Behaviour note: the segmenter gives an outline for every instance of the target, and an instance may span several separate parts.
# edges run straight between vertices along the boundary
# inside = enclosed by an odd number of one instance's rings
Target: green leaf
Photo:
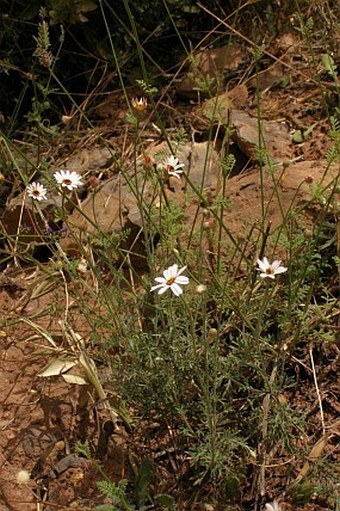
[[[313,124],[303,132],[303,139],[306,140],[312,132],[314,129],[318,124],[317,122]]]
[[[89,12],[94,10],[98,7],[96,3],[91,0],[82,0],[78,2],[77,1],[75,8],[75,9],[78,13],[81,12]]]
[[[175,509],[175,501],[173,497],[167,494],[159,494],[161,495],[157,495],[154,500],[160,506],[170,511],[174,511]]]
[[[118,508],[114,506],[105,504],[104,505],[100,505],[95,508],[98,511],[117,511]]]
[[[155,477],[154,468],[153,464],[151,460],[147,458],[142,463],[139,468],[136,484],[136,498],[138,507],[142,507],[145,504],[148,497],[148,489],[149,485],[155,482]]]
[[[292,137],[292,141],[297,144],[302,143],[304,141],[303,134],[301,130],[297,130],[293,133]]]
[[[328,54],[322,54],[322,61],[324,68],[327,73],[333,77],[336,77],[337,75],[336,69],[337,67],[334,62],[333,58]]]

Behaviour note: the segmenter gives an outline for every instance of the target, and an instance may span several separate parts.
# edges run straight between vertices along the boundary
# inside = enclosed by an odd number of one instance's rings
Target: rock
[[[278,86],[284,86],[285,83],[288,84],[290,79],[288,74],[287,69],[284,65],[279,62],[275,62],[275,63],[266,69],[260,72],[249,80],[249,88],[255,91],[259,91],[261,93],[269,90]]]
[[[275,121],[271,121],[261,120],[262,135],[261,144],[265,149],[267,156],[275,163],[281,163],[292,159],[292,150],[290,137],[288,128],[285,123],[279,123]],[[238,110],[232,110],[229,122],[233,126],[235,131],[233,135],[234,140],[238,146],[251,160],[255,162],[259,160],[258,154],[259,138],[259,126],[258,119],[249,115],[245,112]]]
[[[177,93],[182,96],[197,98],[198,92],[204,96],[212,92],[216,92],[218,88],[223,86],[223,80],[225,75],[229,72],[237,69],[245,57],[246,53],[245,48],[240,45],[229,45],[224,47],[208,50],[204,50],[191,56],[191,64],[188,72],[179,85],[177,89]]]
[[[234,236],[247,237],[250,227],[257,223],[264,222],[265,227],[270,222],[273,230],[284,222],[284,217],[292,207],[301,209],[305,213],[306,224],[312,226],[316,206],[310,203],[313,197],[311,185],[307,183],[313,180],[313,187],[321,182],[325,186],[337,178],[339,172],[338,165],[332,164],[325,175],[325,171],[329,164],[325,161],[307,161],[294,164],[285,169],[278,167],[273,176],[268,169],[263,169],[264,189],[264,202],[266,214],[265,220],[262,216],[261,181],[260,171],[255,169],[241,175],[230,178],[227,184],[227,197],[230,202],[230,207],[224,212],[224,221]]]
[[[226,194],[222,197],[222,184],[218,182],[205,193],[211,205],[200,204],[193,199],[183,203],[184,214],[187,224],[180,235],[180,242],[182,246],[190,246],[188,264],[195,266],[199,257],[204,259],[213,272],[216,262],[217,243],[212,241],[219,237],[219,221],[213,216],[212,210],[219,216],[220,212],[218,205],[224,203],[223,216],[223,226],[220,249],[223,260],[227,263],[230,259],[230,254],[238,250],[244,254],[249,253],[249,258],[253,258],[257,255],[252,253],[254,246],[258,246],[259,235],[269,227],[269,240],[275,237],[281,226],[287,221],[286,216],[290,211],[299,210],[295,220],[308,234],[313,232],[316,217],[320,210],[320,206],[312,200],[313,196],[312,187],[308,182],[312,180],[316,186],[321,182],[325,186],[338,178],[339,171],[337,165],[332,165],[324,176],[328,163],[324,161],[309,161],[294,164],[285,169],[281,166],[276,168],[273,175],[267,168],[263,169],[264,188],[263,193],[265,214],[263,218],[262,207],[261,174],[258,168],[250,170],[242,174],[227,179],[226,186]],[[277,245],[276,250],[276,258],[286,259],[287,255],[283,246]],[[192,232],[194,218],[196,227]],[[198,235],[203,226],[203,235]],[[188,233],[192,234],[188,243]]]
[[[238,85],[232,89],[212,98],[208,99],[191,114],[192,118],[192,124],[195,130],[207,131],[211,128],[211,124],[221,124],[225,126],[229,126],[230,109],[238,109],[245,105],[248,99],[248,91],[246,85]]]
[[[195,187],[203,189],[208,188],[216,183],[218,177],[220,157],[212,142],[204,142],[198,143],[194,142],[185,144],[179,146],[175,153],[180,162],[184,163],[184,173]],[[156,162],[160,162],[165,157],[171,154],[167,144],[164,142],[152,148],[149,153],[155,158]],[[194,194],[186,183],[185,178],[179,180],[175,178],[171,178],[171,183],[176,190],[181,189],[186,190],[189,196]]]
[[[75,210],[70,216],[67,223],[71,235],[61,240],[62,249],[70,256],[79,256],[82,246],[87,243],[95,246],[101,244],[101,236],[115,234],[122,238],[119,246],[121,257],[117,257],[117,254],[112,253],[113,262],[123,265],[125,257],[129,256],[129,262],[136,268],[147,270],[147,251],[144,244],[143,227],[145,220],[141,213],[138,200],[121,175],[116,175],[104,183],[102,187],[89,196],[82,204],[80,210]],[[150,185],[145,185],[143,197],[143,207],[151,206],[152,199]]]
[[[192,184],[198,189],[203,190],[215,185],[220,176],[220,157],[213,144],[206,142],[198,143],[189,144],[179,151],[179,157],[181,161],[187,162],[186,169],[186,174]],[[187,186],[189,198],[191,194],[191,190]]]
[[[57,194],[50,198],[46,201],[42,202],[37,205],[34,200],[26,196],[22,193],[10,201],[6,207],[2,219],[2,223],[6,236],[10,237],[12,244],[16,243],[16,249],[19,253],[21,249],[26,250],[25,246],[29,244],[33,246],[43,242],[47,233],[46,228],[48,224],[52,225],[54,222],[54,213],[56,206],[62,206],[62,197]]]
[[[312,225],[312,211],[310,203],[313,196],[309,182],[327,184],[338,175],[338,166],[332,165],[324,177],[327,162],[312,161],[293,164],[287,168],[278,165],[273,173],[267,168],[263,168],[264,189],[262,194],[261,185],[261,174],[258,168],[227,179],[224,211],[223,216],[224,223],[234,238],[240,240],[246,239],[254,225],[265,228],[269,223],[273,231],[285,221],[285,216],[293,206],[305,211],[306,225]],[[124,264],[124,255],[128,254],[132,265],[141,270],[147,270],[147,254],[144,242],[144,225],[149,229],[149,212],[151,207],[157,208],[161,198],[152,183],[153,179],[145,179],[145,175],[140,169],[139,176],[139,190],[143,189],[143,209],[145,213],[142,217],[139,202],[121,175],[114,176],[92,195],[87,198],[81,206],[81,210],[74,211],[70,216],[68,223],[71,234],[61,241],[62,247],[69,256],[78,255],[81,247],[88,242],[94,246],[99,242],[101,234],[108,235],[114,233],[122,238],[120,249],[122,256],[115,261],[119,264]],[[186,144],[177,149],[176,155],[185,165],[184,171],[188,179],[184,177],[180,179],[171,178],[170,183],[164,186],[164,192],[170,205],[176,204],[183,208],[184,216],[188,229],[184,229],[180,237],[186,238],[195,217],[197,227],[207,222],[207,229],[213,228],[214,220],[212,215],[206,217],[207,211],[222,199],[221,194],[223,180],[218,153],[210,143]],[[163,143],[152,148],[149,152],[159,162],[170,153],[167,145]],[[262,215],[262,195],[264,201],[265,219]],[[202,202],[197,193],[197,189],[204,198]]]
[[[55,211],[56,207],[63,207],[68,212],[72,211],[73,207],[72,201],[69,201],[61,196],[56,189],[52,190],[49,189],[48,200],[36,203],[31,198],[27,197],[22,193],[13,199],[6,205],[2,220],[5,233],[13,239],[16,237],[18,242],[15,248],[20,251],[20,246],[24,251],[27,244],[31,244],[33,249],[36,244],[44,243],[45,239],[47,224],[56,227],[55,220]],[[112,165],[113,159],[113,154],[111,150],[106,147],[93,146],[88,148],[82,148],[51,170],[51,174],[60,169],[66,170],[75,171],[82,175],[91,174],[107,168]],[[44,179],[36,179],[49,188]],[[82,195],[82,190],[78,190],[78,195]],[[74,195],[70,194],[69,195],[75,199]]]
[[[294,68],[294,57],[296,54],[296,50],[301,44],[301,39],[295,34],[291,32],[287,32],[276,39],[274,53],[278,60],[274,61],[269,67],[260,71],[248,81],[249,88],[263,92],[278,86],[283,87],[289,83],[291,79],[291,68]]]
[[[238,109],[241,106],[246,104],[248,96],[247,88],[243,85],[236,87],[230,91],[205,101],[201,106],[196,109],[192,115],[192,124],[195,129],[201,131],[208,131],[212,124],[219,125],[223,134],[226,127],[233,127],[231,138],[243,153],[254,162],[259,162],[258,148],[259,144],[259,125],[257,117],[252,117],[247,113]],[[261,122],[262,136],[261,142],[265,149],[268,157],[275,163],[280,163],[290,160],[293,154],[291,141],[288,128],[285,123],[279,123],[275,121],[268,121],[263,119]]]
[[[107,235],[114,233],[124,238],[120,246],[121,253],[128,254],[132,265],[140,269],[147,270],[146,258],[147,254],[144,239],[143,229],[148,220],[149,211],[152,206],[156,208],[160,200],[158,192],[152,183],[152,179],[146,180],[142,168],[137,169],[138,193],[143,189],[143,206],[145,213],[142,217],[140,201],[128,185],[122,175],[116,175],[104,183],[102,187],[84,201],[81,206],[81,210],[74,211],[69,217],[68,224],[71,234],[61,241],[61,246],[69,256],[78,255],[82,244],[88,242],[94,245],[99,241],[98,232]],[[202,143],[186,144],[178,148],[176,155],[185,166],[184,171],[190,181],[191,185],[183,178],[179,179],[171,177],[168,184],[164,186],[164,191],[169,201],[173,201],[182,206],[187,199],[197,202],[197,195],[192,189],[191,184],[202,192],[217,183],[219,170],[219,156],[212,144]],[[158,164],[171,153],[166,143],[162,143],[155,146],[149,150],[148,155],[154,158]],[[135,177],[129,175],[132,184],[136,187]],[[119,264],[123,263],[124,257],[115,261]],[[125,239],[124,233],[129,233]],[[157,172],[153,168],[150,172]]]
[[[82,147],[74,153],[69,156],[62,165],[61,168],[66,170],[75,171],[84,176],[88,174],[109,168],[114,163],[114,150],[104,146],[92,146],[88,147]]]

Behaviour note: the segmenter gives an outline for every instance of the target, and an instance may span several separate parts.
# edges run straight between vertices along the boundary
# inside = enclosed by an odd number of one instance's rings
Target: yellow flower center
[[[274,272],[272,268],[270,267],[265,270],[265,274],[272,275],[274,274]]]
[[[68,179],[64,179],[63,182],[64,184],[68,186],[72,184],[72,180]]]
[[[167,285],[170,286],[175,282],[175,277],[171,277],[173,278],[169,278],[166,282]]]

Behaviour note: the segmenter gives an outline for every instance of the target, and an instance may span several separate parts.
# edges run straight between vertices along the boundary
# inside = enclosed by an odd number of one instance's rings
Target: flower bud
[[[205,293],[207,289],[206,285],[202,284],[198,284],[196,288],[196,293],[200,295]]]
[[[23,484],[27,483],[30,479],[30,473],[26,470],[20,470],[17,472],[16,479],[18,484]]]

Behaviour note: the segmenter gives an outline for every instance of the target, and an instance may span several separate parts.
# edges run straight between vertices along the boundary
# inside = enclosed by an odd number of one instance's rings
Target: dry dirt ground
[[[96,481],[100,480],[97,470],[88,462],[74,453],[74,442],[91,439],[91,448],[111,479],[118,481],[130,475],[131,470],[127,459],[129,448],[122,447],[128,442],[124,430],[117,435],[106,434],[111,424],[110,417],[84,388],[77,385],[71,386],[58,377],[42,378],[37,375],[51,358],[50,346],[28,325],[20,321],[47,309],[56,299],[55,292],[47,294],[42,299],[32,300],[24,305],[24,311],[20,299],[25,295],[24,282],[32,271],[28,271],[0,287],[0,301],[2,313],[10,320],[15,317],[20,322],[1,331],[1,357],[0,384],[2,388],[0,442],[1,449],[0,478],[0,509],[20,511],[64,509],[94,509],[95,505],[103,502],[96,487]],[[55,341],[61,335],[60,326],[47,315],[36,322],[48,331],[53,332]],[[22,471],[31,473],[31,481],[21,481]],[[80,318],[78,331],[84,334]],[[41,508],[37,507],[38,500],[45,502]]]
[[[0,307],[3,323],[0,333],[0,385],[1,391],[0,408],[0,511],[62,510],[71,509],[91,510],[105,501],[98,493],[95,483],[101,478],[92,463],[74,453],[75,442],[90,439],[94,453],[110,478],[117,481],[125,477],[133,477],[133,465],[134,441],[141,442],[140,438],[122,427],[119,434],[111,432],[111,423],[106,411],[101,409],[94,396],[88,395],[81,386],[71,386],[57,377],[46,379],[37,375],[49,360],[47,349],[52,347],[25,321],[34,315],[37,323],[61,338],[60,326],[52,319],[43,314],[55,299],[55,290],[38,299],[30,299],[29,285],[40,273],[36,268],[19,269],[14,266],[0,277]],[[293,157],[304,161],[324,159],[330,144],[325,113],[322,109],[317,85],[298,74],[292,75],[289,85],[277,87],[269,73],[263,73],[262,114],[268,120],[286,121],[291,131],[299,129],[306,130],[316,122],[314,129],[304,142],[293,146]],[[339,434],[339,424],[337,416],[339,412],[337,371],[339,359],[338,349],[320,349],[316,360],[320,391],[323,399],[328,435],[322,448],[335,463],[339,453],[335,445]],[[301,359],[296,362],[301,372],[307,371],[298,390],[284,397],[300,403],[301,408],[308,410],[308,445],[310,450],[322,438],[318,404],[308,371],[309,361]],[[122,96],[118,91],[97,112],[102,128],[126,144],[124,121],[125,110],[121,108]],[[173,116],[178,124],[184,123],[195,107],[179,94],[176,104],[161,103],[165,115]],[[267,495],[273,497],[285,486],[287,474],[281,467],[275,467],[267,482]],[[327,500],[317,499],[294,510],[309,511],[331,509]],[[304,466],[304,460],[284,460],[292,466],[290,481],[297,477]],[[183,509],[208,509],[195,504],[185,505],[187,496],[183,496]],[[256,116],[256,105],[248,100],[246,110]],[[240,206],[243,217],[248,206],[250,216],[252,205],[245,206],[241,199]],[[236,505],[229,510],[253,509],[250,502],[243,508]],[[23,471],[30,472],[31,478],[25,482]],[[235,226],[235,230],[242,230],[242,218]],[[159,434],[159,442],[166,447],[166,439]],[[241,215],[238,211],[233,211],[235,220]],[[111,114],[112,110],[116,112],[114,124]],[[287,501],[285,509],[294,509]],[[250,491],[251,481],[244,492]],[[80,317],[79,326],[81,332],[82,322]]]

